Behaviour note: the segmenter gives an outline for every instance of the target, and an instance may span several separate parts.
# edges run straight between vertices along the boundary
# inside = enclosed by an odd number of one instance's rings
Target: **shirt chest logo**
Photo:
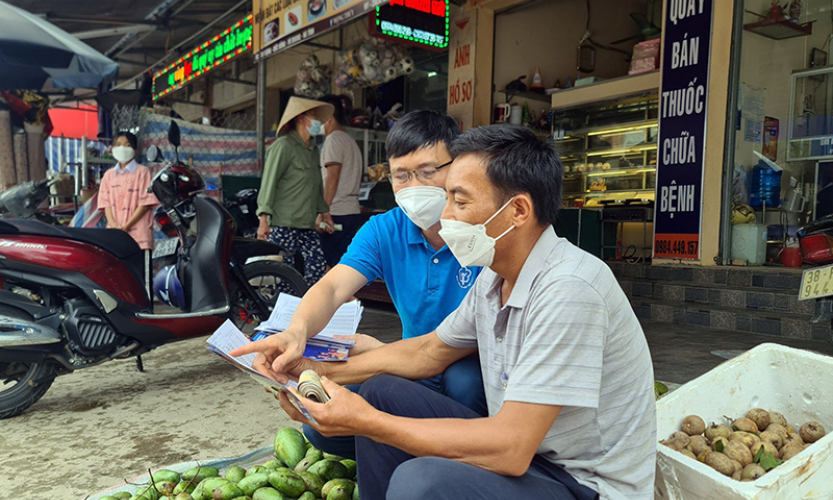
[[[468,267],[463,267],[458,270],[457,276],[457,280],[458,284],[462,289],[469,289],[474,282],[473,272]]]

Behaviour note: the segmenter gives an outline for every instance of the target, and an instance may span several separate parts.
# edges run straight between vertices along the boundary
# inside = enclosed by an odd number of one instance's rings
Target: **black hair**
[[[388,159],[402,157],[421,149],[443,143],[450,150],[452,143],[460,134],[460,127],[453,118],[435,111],[427,110],[418,110],[407,114],[403,117],[396,121],[388,134],[385,146],[386,154]]]
[[[125,137],[128,141],[133,149],[138,152],[138,141],[137,137],[133,133],[126,131],[118,132],[114,139],[114,141],[121,137]]]
[[[330,94],[318,99],[319,101],[330,104],[334,107],[333,117],[338,124],[343,126],[347,125],[347,117],[352,110],[352,103],[347,96],[339,96]]]
[[[454,158],[465,154],[483,155],[487,163],[486,170],[487,176],[496,189],[500,197],[496,202],[500,206],[513,196],[522,193],[528,193],[532,199],[536,218],[539,223],[546,225],[554,224],[561,204],[561,194],[563,167],[553,140],[541,138],[528,128],[514,125],[492,125],[470,129],[455,140],[450,151]]]

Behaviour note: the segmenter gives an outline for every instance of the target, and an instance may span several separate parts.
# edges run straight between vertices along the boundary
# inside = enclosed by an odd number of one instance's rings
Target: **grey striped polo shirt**
[[[484,269],[461,305],[437,329],[438,337],[451,347],[478,348],[490,415],[496,415],[505,401],[563,406],[562,410],[536,453],[562,467],[581,483],[599,492],[602,499],[652,499],[656,456],[656,416],[653,383],[653,367],[646,339],[627,299],[610,270],[603,262],[556,235],[551,226],[541,236],[528,257],[506,304],[502,308],[500,293],[502,278],[489,269]]]

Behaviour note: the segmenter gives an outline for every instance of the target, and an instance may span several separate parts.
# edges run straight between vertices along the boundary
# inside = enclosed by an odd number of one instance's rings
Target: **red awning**
[[[53,137],[62,137],[79,139],[85,136],[89,139],[96,139],[98,131],[98,121],[97,106],[84,105],[79,108],[68,109],[64,108],[53,108],[48,111],[54,128],[50,135]]]

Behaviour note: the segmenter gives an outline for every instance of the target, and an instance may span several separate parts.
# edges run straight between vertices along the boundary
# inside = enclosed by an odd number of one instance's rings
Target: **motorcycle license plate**
[[[176,254],[177,249],[179,244],[179,238],[174,237],[164,240],[158,241],[155,243],[155,247],[151,257],[154,259],[170,256]]]
[[[833,265],[829,265],[824,267],[808,269],[803,272],[801,287],[799,293],[799,300],[815,299],[833,295]]]

